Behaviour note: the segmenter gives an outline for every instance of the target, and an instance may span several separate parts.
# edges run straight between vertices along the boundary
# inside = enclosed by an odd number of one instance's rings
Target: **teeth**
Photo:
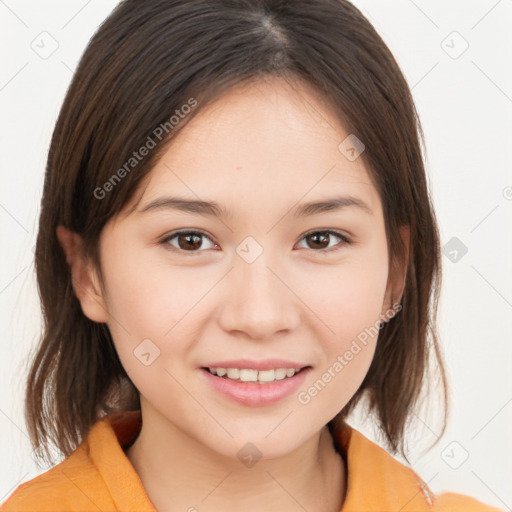
[[[281,380],[287,377],[287,370],[283,368],[279,369],[276,369],[274,372],[276,381],[277,380]],[[294,372],[296,371],[294,370],[293,370]]]
[[[228,368],[227,371],[227,377],[231,379],[238,379],[240,376],[240,370],[235,368]]]
[[[224,377],[241,382],[255,382],[264,383],[291,377],[300,371],[300,368],[293,369],[277,368],[279,369],[263,370],[259,371],[254,369],[221,368],[220,368],[209,367],[209,372],[220,377]]]

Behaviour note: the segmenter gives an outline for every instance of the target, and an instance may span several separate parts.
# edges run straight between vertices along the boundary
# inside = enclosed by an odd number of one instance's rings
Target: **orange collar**
[[[42,474],[20,485],[0,507],[1,512],[37,510],[41,512],[70,511],[115,510],[145,512],[156,512],[133,466],[123,450],[139,434],[142,424],[140,411],[112,414],[96,422],[81,445],[66,459]],[[414,472],[348,425],[345,425],[334,434],[348,464],[348,483],[345,501],[340,512],[423,512],[432,511],[432,495],[426,486]],[[446,506],[435,510],[455,511],[484,510],[491,512],[497,509],[476,506],[481,504],[453,494],[446,497]]]
[[[435,496],[422,479],[411,469],[394,458],[382,448],[345,423],[342,429],[336,432],[337,439],[346,454],[348,468],[347,491],[344,503],[340,512],[380,512],[384,511],[417,512],[432,511],[432,506]]]
[[[339,444],[345,452],[348,463],[348,485],[344,504],[340,512],[380,512],[384,511],[417,512],[426,512],[432,510],[433,495],[424,482],[417,476],[415,472],[395,459],[384,450],[347,424],[336,433]],[[91,459],[98,469],[118,508],[122,510],[155,511],[138,476],[122,448],[137,436],[141,427],[141,412],[134,411],[114,414],[100,421],[92,428],[88,437],[89,453]]]

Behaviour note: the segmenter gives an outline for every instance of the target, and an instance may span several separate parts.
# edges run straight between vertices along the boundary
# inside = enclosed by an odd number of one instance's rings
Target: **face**
[[[402,285],[388,279],[388,253],[381,200],[360,157],[350,161],[338,147],[348,134],[308,86],[291,88],[286,82],[275,80],[238,87],[195,117],[176,137],[141,188],[136,212],[112,219],[102,231],[100,251],[107,293],[102,295],[93,274],[89,291],[80,297],[84,313],[93,320],[107,323],[123,366],[141,394],[143,414],[152,415],[212,450],[233,458],[244,443],[251,442],[268,458],[288,453],[320,431],[350,400],[366,375],[375,350],[379,319],[386,319],[392,287]],[[271,383],[235,382],[236,371],[230,371],[231,379],[209,373],[208,367],[262,370],[239,373],[238,379],[278,379]],[[215,202],[219,208],[178,208],[165,198]],[[304,210],[302,205],[341,198],[338,207]],[[285,368],[303,369],[292,377],[281,378]]]

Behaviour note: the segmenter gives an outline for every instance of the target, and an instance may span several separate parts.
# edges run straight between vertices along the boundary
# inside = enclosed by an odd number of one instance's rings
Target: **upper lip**
[[[310,366],[299,362],[281,359],[268,359],[257,361],[246,359],[238,359],[236,360],[225,360],[207,364],[207,365],[202,366],[206,368],[231,368],[246,369],[267,370],[283,368],[288,369],[294,368],[295,369],[301,369],[307,366]]]

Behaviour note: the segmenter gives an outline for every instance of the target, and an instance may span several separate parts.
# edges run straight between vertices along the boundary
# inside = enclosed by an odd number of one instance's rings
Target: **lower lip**
[[[292,394],[303,382],[307,374],[311,368],[305,368],[298,373],[291,377],[267,383],[260,384],[256,382],[239,382],[214,375],[205,369],[201,369],[207,380],[217,391],[242,404],[253,406],[262,406],[272,404]]]

